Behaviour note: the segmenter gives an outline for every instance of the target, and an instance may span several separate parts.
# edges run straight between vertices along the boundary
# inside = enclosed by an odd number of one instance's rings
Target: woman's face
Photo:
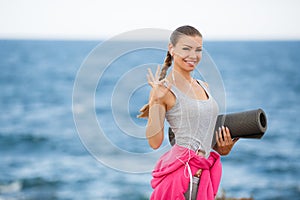
[[[194,70],[199,62],[200,62],[202,55],[202,38],[199,36],[188,36],[182,35],[179,39],[176,45],[174,46],[170,45],[170,52],[173,57],[174,63],[174,68],[178,70],[181,70],[190,72]]]

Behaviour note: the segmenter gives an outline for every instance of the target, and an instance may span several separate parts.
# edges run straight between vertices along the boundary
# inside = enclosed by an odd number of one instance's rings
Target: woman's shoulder
[[[206,82],[199,79],[196,79],[199,84],[203,84],[203,86],[205,86],[208,90],[209,88],[209,84]]]

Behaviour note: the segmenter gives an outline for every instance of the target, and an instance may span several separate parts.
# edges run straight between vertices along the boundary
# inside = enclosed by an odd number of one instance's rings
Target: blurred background
[[[75,78],[82,64],[93,49],[113,36],[139,28],[152,28],[173,30],[179,26],[188,24],[198,28],[204,36],[204,46],[214,61],[223,79],[226,95],[226,112],[235,112],[259,108],[266,112],[268,120],[268,129],[262,140],[240,139],[229,156],[222,157],[223,171],[220,193],[224,190],[229,197],[252,197],[256,199],[297,199],[300,195],[300,161],[300,152],[298,146],[300,139],[299,118],[300,78],[299,65],[300,41],[299,14],[300,2],[295,0],[279,1],[244,1],[230,0],[225,2],[189,1],[159,1],[143,2],[135,0],[121,1],[112,0],[107,2],[75,0],[29,1],[14,0],[8,1],[0,0],[0,184],[0,199],[134,199],[148,199],[152,190],[150,185],[151,173],[138,174],[122,172],[111,168],[98,161],[86,150],[79,137],[74,123],[72,109],[72,95]],[[111,119],[111,108],[97,102],[100,94],[110,94],[115,84],[130,67],[146,64],[150,58],[152,63],[163,63],[165,52],[147,51],[128,54],[122,61],[125,67],[121,71],[114,67],[106,71],[106,76],[112,78],[96,89],[96,113],[98,119]],[[123,137],[123,133],[112,119],[103,128],[113,143],[121,148],[129,147],[130,151],[140,152],[149,151],[146,140],[142,140],[138,143],[128,137]],[[135,101],[130,101],[129,109],[133,120],[142,125],[146,122],[134,119],[140,106],[147,101],[147,90],[136,92]],[[142,44],[150,39],[138,35],[136,39]],[[153,35],[151,40],[169,39]],[[111,50],[120,48],[120,44],[116,44]],[[141,160],[140,165],[150,162]],[[110,159],[114,159],[113,151]],[[156,160],[151,160],[154,166]]]

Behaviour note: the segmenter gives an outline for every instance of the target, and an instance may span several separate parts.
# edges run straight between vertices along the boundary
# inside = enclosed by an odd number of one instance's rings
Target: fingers
[[[148,68],[148,74],[146,75],[147,77],[148,84],[153,88],[155,84],[158,84],[158,79],[156,78],[157,76],[158,70],[157,70],[154,78],[153,74],[150,68]]]
[[[154,85],[159,85],[163,86],[169,90],[170,90],[170,89],[172,85],[167,79],[163,79],[159,81],[160,71],[160,67],[159,64],[155,73],[155,77],[153,74],[150,68],[148,68],[147,80],[149,85],[152,87],[154,87]]]
[[[218,146],[222,146],[224,142],[223,141],[223,137],[221,128],[219,127],[218,131],[216,131],[216,138],[217,144]]]
[[[158,65],[155,75],[155,80],[158,81],[159,79],[160,69],[160,65]]]
[[[222,128],[222,130],[224,138],[225,144],[227,144],[227,145],[232,143],[232,139],[231,138],[229,129],[226,127],[226,129],[223,125]]]
[[[148,81],[149,79],[152,83],[153,82],[155,81],[155,77],[154,77],[152,72],[150,68],[148,68],[148,72],[147,77],[149,76],[149,77]]]
[[[215,148],[220,155],[225,155],[229,154],[231,150],[234,145],[239,139],[240,138],[236,138],[232,139],[231,136],[229,128],[223,126],[219,128],[217,132],[216,130],[216,137],[217,145]]]
[[[219,133],[218,131],[215,132],[216,136],[216,141],[218,146],[221,146],[220,138]]]
[[[223,127],[220,127],[218,131],[216,131],[217,140],[217,144],[221,146],[224,145],[229,145],[233,143],[233,142],[235,143],[238,139],[239,138],[232,139],[231,136],[229,128],[227,127],[221,126]]]
[[[151,81],[156,82],[154,81],[158,82],[159,78],[160,71],[160,67],[159,64],[156,70],[155,75],[155,77],[153,74],[150,68],[148,68],[148,73]]]

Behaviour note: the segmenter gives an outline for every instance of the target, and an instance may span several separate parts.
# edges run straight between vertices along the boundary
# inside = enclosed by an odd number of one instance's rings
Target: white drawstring
[[[185,177],[190,179],[189,194],[190,194],[189,196],[189,200],[191,200],[192,196],[192,192],[193,178],[192,172],[190,167],[189,162],[191,158],[190,150],[188,150],[188,160],[185,162],[180,159],[180,155],[178,158],[176,155],[176,159],[177,159],[185,165],[184,171],[184,175]],[[188,174],[187,176],[186,172],[186,168],[187,168]]]
[[[189,195],[189,200],[191,200],[192,196],[193,177],[191,170],[191,169],[188,162],[186,162],[186,167],[187,165],[190,180]]]

